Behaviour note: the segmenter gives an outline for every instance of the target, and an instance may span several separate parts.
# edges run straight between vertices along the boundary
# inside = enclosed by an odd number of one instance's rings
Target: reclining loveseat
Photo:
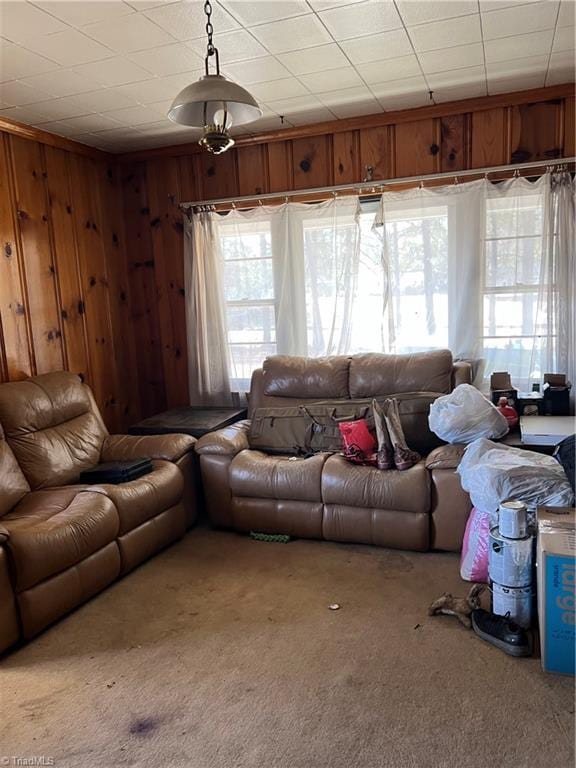
[[[367,354],[321,358],[272,356],[252,376],[247,420],[201,437],[194,447],[199,456],[207,512],[215,527],[345,542],[356,542],[403,549],[459,551],[471,504],[468,496],[462,489],[455,470],[462,455],[462,447],[445,445],[428,429],[429,404],[459,384],[471,382],[471,365],[465,362],[454,362],[450,351],[444,350],[408,355]],[[408,445],[424,457],[417,465],[403,472],[351,464],[340,454],[319,453],[308,458],[270,454],[250,448],[250,420],[257,409],[324,402],[337,404],[347,400],[377,398],[397,396]]]
[[[0,652],[23,638],[31,638],[48,625],[105,588],[109,584],[182,535],[194,523],[197,514],[195,438],[185,435],[139,436],[109,435],[89,388],[74,374],[58,372],[0,385]],[[102,462],[121,461],[142,457],[152,459],[153,472],[123,484],[79,485],[79,473]]]

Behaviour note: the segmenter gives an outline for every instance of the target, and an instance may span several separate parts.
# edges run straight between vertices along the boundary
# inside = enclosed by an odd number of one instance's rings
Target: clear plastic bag
[[[507,434],[509,429],[507,420],[498,410],[480,391],[470,384],[461,384],[453,390],[451,394],[438,398],[430,405],[429,422],[430,429],[439,437],[449,443],[468,444],[479,438],[499,438]]]
[[[528,509],[534,511],[538,505],[559,506],[572,506],[574,502],[574,494],[562,466],[552,457],[527,450],[514,448],[485,439],[480,439],[468,445],[457,470],[460,476],[462,488],[469,493],[474,506],[489,513],[492,517],[491,523],[495,524],[497,511],[500,503],[507,500],[519,500],[525,503]]]

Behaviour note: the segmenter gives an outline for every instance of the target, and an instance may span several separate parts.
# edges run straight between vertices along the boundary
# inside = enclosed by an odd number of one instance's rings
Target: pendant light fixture
[[[206,27],[207,39],[207,53],[205,59],[205,75],[195,82],[184,88],[176,97],[168,113],[168,117],[172,121],[186,126],[203,128],[203,135],[198,143],[213,154],[221,154],[234,145],[234,141],[229,134],[229,128],[257,120],[262,116],[262,111],[251,94],[239,85],[228,80],[220,73],[219,54],[213,43],[213,26],[211,22],[212,7],[209,0],[205,0],[204,9],[207,19]],[[215,57],[216,71],[214,75],[209,73],[209,59]]]

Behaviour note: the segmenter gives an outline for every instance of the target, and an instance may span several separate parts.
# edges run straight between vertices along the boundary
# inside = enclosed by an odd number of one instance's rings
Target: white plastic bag
[[[538,505],[561,506],[572,506],[574,502],[574,494],[563,468],[553,457],[522,449],[518,449],[484,439],[480,439],[468,445],[457,470],[460,475],[462,488],[469,493],[474,506],[491,514],[493,524],[500,503],[507,500],[519,500],[525,503],[529,510],[535,510]]]
[[[507,434],[509,427],[506,419],[490,401],[473,386],[469,384],[461,384],[455,388],[451,394],[438,398],[430,405],[429,420],[430,429],[439,437],[449,443],[467,444],[479,438],[499,438]]]

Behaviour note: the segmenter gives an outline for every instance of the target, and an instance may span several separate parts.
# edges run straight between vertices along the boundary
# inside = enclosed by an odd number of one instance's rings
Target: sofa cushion
[[[453,359],[450,350],[439,350],[423,353],[400,355],[372,354],[355,355],[351,358],[349,384],[350,398],[359,398],[411,392],[424,391],[443,394],[451,392]]]
[[[8,531],[9,537],[5,546],[9,548],[14,569],[16,591],[21,592],[75,565],[116,539],[119,526],[118,514],[113,502],[104,495],[72,487],[41,490],[27,494],[13,510],[2,518],[2,524]]]
[[[307,458],[268,455],[262,452],[253,450],[244,450],[232,460],[229,472],[230,485],[233,496],[303,501],[321,501],[321,479],[322,469],[330,454],[320,454]]]
[[[264,393],[268,396],[302,398],[306,399],[343,398],[349,398],[348,381],[350,358],[342,356],[315,358],[279,355],[270,357],[265,360],[263,366],[263,373]]]
[[[373,467],[352,464],[339,455],[331,455],[325,463],[322,475],[322,499],[325,504],[330,504],[410,512],[429,512],[431,503],[430,490],[430,479],[423,460],[411,468],[402,472],[395,470],[379,470]]]
[[[68,484],[75,481],[82,470],[99,463],[101,447],[107,432],[91,396],[89,389],[82,384],[78,376],[64,372],[41,375],[24,381],[0,384],[0,421],[4,428],[7,440],[30,486],[34,489]]]
[[[119,535],[125,534],[169,508],[174,506],[181,500],[184,488],[184,480],[181,472],[176,465],[170,462],[154,459],[152,472],[137,479],[129,482],[116,485],[112,484],[102,484],[89,486],[90,490],[100,493],[110,498],[114,503],[117,509],[120,523],[119,528]]]
[[[437,469],[457,469],[466,449],[466,445],[454,444],[449,445],[442,445],[433,450],[426,458],[426,467],[428,470]]]
[[[5,439],[4,432],[0,424],[0,518],[12,509],[22,498],[26,493],[30,492],[30,487],[18,464],[12,451]]]

